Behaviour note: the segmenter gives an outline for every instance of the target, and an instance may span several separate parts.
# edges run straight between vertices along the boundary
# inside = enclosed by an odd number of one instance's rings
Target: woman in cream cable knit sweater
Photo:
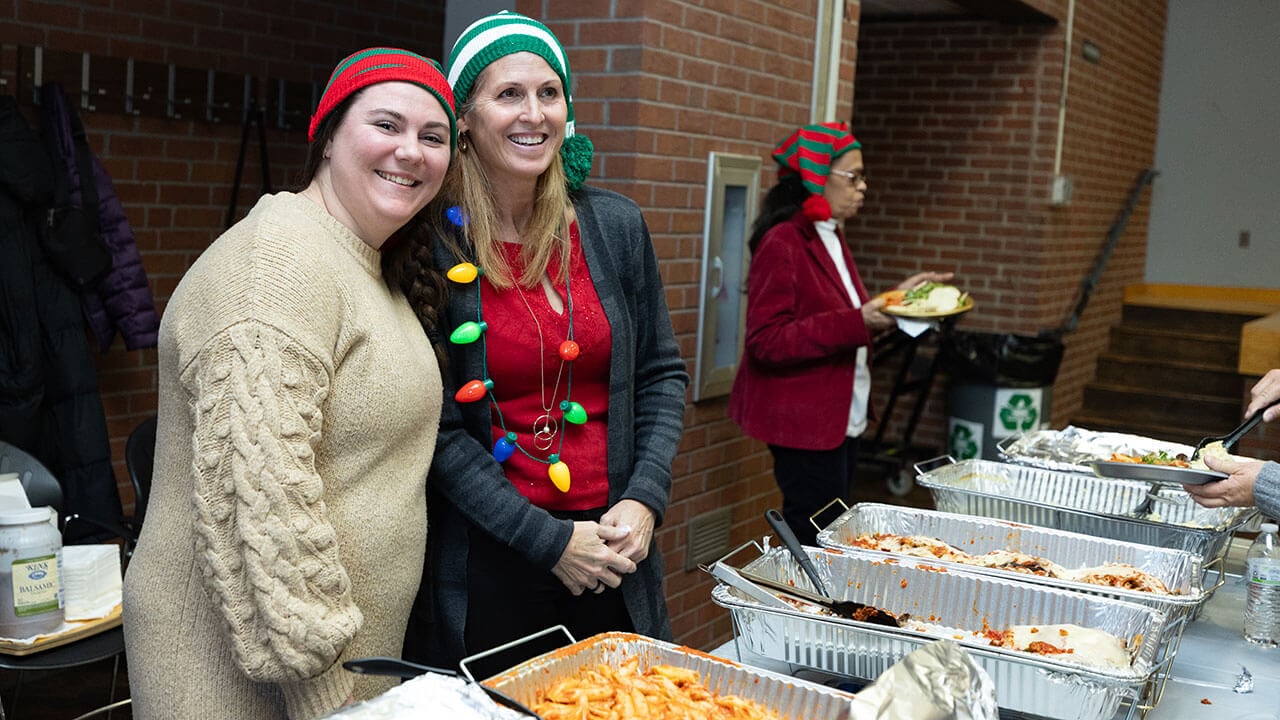
[[[426,528],[425,480],[439,423],[441,384],[437,360],[422,326],[434,327],[435,305],[423,302],[420,319],[397,287],[403,266],[379,252],[393,235],[420,231],[419,214],[441,186],[456,140],[452,94],[436,63],[403,50],[373,48],[352,55],[336,67],[312,121],[304,191],[263,197],[244,219],[215,241],[184,277],[164,312],[159,345],[159,416],[154,483],[147,520],[125,582],[124,621],[136,718],[313,718],[386,689],[395,681],[347,673],[341,662],[362,656],[398,656],[423,563]],[[432,298],[429,283],[413,294]]]

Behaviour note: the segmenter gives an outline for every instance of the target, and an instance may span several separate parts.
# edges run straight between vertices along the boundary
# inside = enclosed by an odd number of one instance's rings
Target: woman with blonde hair
[[[648,229],[635,203],[618,194],[582,185],[590,168],[591,145],[575,132],[568,60],[558,40],[543,24],[521,15],[505,11],[477,21],[458,38],[445,67],[460,106],[458,167],[436,203],[442,241],[435,250],[435,267],[449,272],[449,371],[442,423],[431,475],[432,519],[431,561],[406,646],[407,655],[441,665],[559,623],[578,636],[619,629],[668,638],[671,632],[662,586],[663,564],[652,537],[669,503],[672,462],[681,437],[687,376],[673,333]]]

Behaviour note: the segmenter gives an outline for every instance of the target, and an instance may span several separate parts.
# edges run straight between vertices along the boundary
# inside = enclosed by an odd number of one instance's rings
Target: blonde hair
[[[567,211],[570,205],[562,162],[557,152],[550,166],[537,180],[532,216],[523,231],[520,261],[523,266],[520,284],[527,288],[536,288],[544,275],[550,274],[554,280],[567,277],[570,246]],[[500,227],[493,185],[474,151],[457,153],[445,192],[469,215],[465,233],[475,250],[477,263],[483,269],[485,276],[496,288],[507,289],[515,284],[513,271],[500,247],[499,231]],[[558,258],[559,262],[555,272],[551,272],[552,261]]]

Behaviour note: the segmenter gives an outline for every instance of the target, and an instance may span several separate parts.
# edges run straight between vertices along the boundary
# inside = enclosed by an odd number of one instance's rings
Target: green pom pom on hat
[[[510,11],[502,11],[477,20],[465,29],[454,44],[446,63],[446,75],[460,107],[468,102],[476,79],[487,66],[505,56],[520,52],[530,52],[542,58],[560,78],[564,89],[568,111],[564,142],[560,151],[564,164],[568,188],[572,191],[581,188],[590,170],[594,149],[588,138],[576,134],[569,63],[563,47],[555,36],[544,24],[526,16]]]

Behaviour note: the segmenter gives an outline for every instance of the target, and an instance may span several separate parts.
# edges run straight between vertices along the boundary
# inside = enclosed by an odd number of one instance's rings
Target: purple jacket
[[[82,307],[100,352],[107,352],[119,331],[128,350],[154,347],[157,342],[159,318],[134,235],[109,175],[94,155],[91,159],[98,196],[98,218],[100,233],[112,256],[112,269],[93,291],[80,296]],[[61,162],[54,169],[68,177],[72,204],[81,204],[81,181],[76,164],[70,118],[71,109],[61,87],[53,82],[40,87],[42,133],[56,142]]]

